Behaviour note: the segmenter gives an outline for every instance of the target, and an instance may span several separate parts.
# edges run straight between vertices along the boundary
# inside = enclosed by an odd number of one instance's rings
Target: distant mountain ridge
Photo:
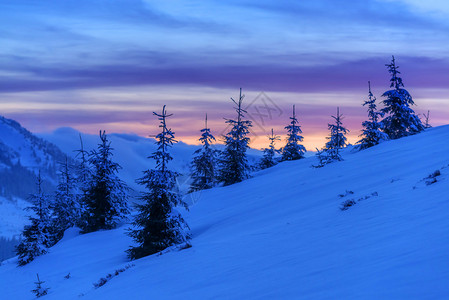
[[[53,190],[57,182],[57,177],[58,163],[65,160],[66,154],[53,144],[42,139],[36,136],[22,126],[16,121],[0,116],[0,196],[11,199],[15,197],[23,199],[27,199],[29,195],[35,191],[35,180],[39,170],[44,180],[44,188],[49,192]]]

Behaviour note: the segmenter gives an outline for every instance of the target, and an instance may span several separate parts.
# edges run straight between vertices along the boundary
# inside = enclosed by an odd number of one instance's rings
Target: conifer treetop
[[[161,115],[153,111],[153,115],[157,116],[160,123],[159,127],[163,131],[155,136],[157,141],[156,144],[158,144],[157,151],[152,154],[149,158],[155,159],[157,168],[163,172],[167,170],[167,163],[174,158],[169,154],[168,150],[173,144],[178,142],[174,137],[174,133],[171,128],[167,128],[166,119],[174,114],[167,114],[166,110],[166,106],[164,104]]]
[[[245,96],[246,95],[242,94],[242,88],[240,88],[239,96],[239,100],[237,101],[232,98],[232,97],[230,98],[234,103],[237,107],[234,107],[238,115],[238,119],[237,121],[239,125],[240,125],[242,121],[242,117],[244,117],[243,113],[247,113],[247,111],[242,108],[242,103]]]
[[[269,147],[273,149],[274,149],[274,144],[275,146],[276,141],[280,141],[281,139],[279,135],[275,135],[274,133],[274,129],[272,127],[271,131],[271,135],[268,135],[268,140],[269,138],[270,143]]]
[[[402,78],[397,75],[401,74],[402,73],[398,71],[399,66],[396,66],[394,55],[392,57],[392,62],[389,64],[384,65],[388,67],[389,74],[390,72],[392,76],[390,80],[390,87],[394,87],[397,91],[398,90],[402,87],[404,87],[404,85],[402,81]]]
[[[216,140],[214,136],[211,133],[209,128],[208,127],[208,122],[207,124],[208,118],[207,119],[207,114],[206,112],[205,121],[205,127],[199,131],[202,133],[200,138],[199,139],[199,140],[203,145],[205,149],[209,149],[212,142]]]

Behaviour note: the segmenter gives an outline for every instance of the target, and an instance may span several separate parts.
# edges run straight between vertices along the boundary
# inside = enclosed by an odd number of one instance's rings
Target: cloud
[[[27,78],[6,76],[0,77],[0,93],[35,91],[90,89],[101,87],[173,85],[195,85],[200,87],[233,88],[243,87],[247,89],[266,91],[316,92],[325,91],[348,91],[365,89],[367,80],[371,80],[374,85],[387,86],[389,77],[384,65],[389,62],[390,57],[383,57],[354,61],[350,61],[328,66],[308,66],[260,65],[252,66],[224,65],[190,65],[175,67],[171,65],[159,68],[136,63],[131,65],[106,65],[90,67],[42,67],[38,66],[16,70],[33,75]],[[449,61],[419,57],[396,57],[401,68],[406,86],[412,87],[443,88],[447,87],[446,75],[449,71]]]
[[[423,12],[428,13],[434,16],[436,15],[443,17],[447,19],[447,15],[449,12],[449,3],[445,0],[428,0],[424,1],[420,0],[382,0],[390,3],[402,3],[410,7],[411,11],[422,14]]]
[[[363,116],[365,112],[360,108],[355,109],[366,95],[367,81],[371,81],[377,95],[388,89],[389,76],[385,67],[393,53],[396,57],[406,86],[413,94],[423,96],[433,109],[447,91],[447,77],[449,66],[447,51],[449,22],[433,12],[439,8],[444,12],[445,2],[404,0],[367,0],[268,1],[242,0],[220,1],[84,0],[50,1],[6,0],[0,3],[2,47],[0,51],[0,105],[4,111],[29,120],[35,127],[69,123],[86,129],[107,124],[127,128],[143,126],[152,110],[165,103],[179,115],[175,125],[184,129],[183,123],[200,123],[205,110],[211,112],[211,119],[222,121],[223,112],[230,110],[228,100],[241,86],[252,97],[262,90],[279,98],[279,104],[284,109],[296,102],[302,106],[306,127],[325,123],[336,105],[342,105],[350,115]],[[281,130],[284,125],[276,121],[274,125]]]

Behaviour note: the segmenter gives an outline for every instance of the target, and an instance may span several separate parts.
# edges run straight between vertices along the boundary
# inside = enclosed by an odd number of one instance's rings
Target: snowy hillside
[[[156,255],[129,262],[124,252],[132,242],[125,234],[126,225],[116,230],[98,232],[78,236],[75,230],[70,230],[65,238],[52,248],[50,253],[23,267],[16,267],[16,259],[11,259],[0,266],[0,281],[2,285],[2,299],[34,299],[30,291],[34,286],[36,272],[50,289],[45,299],[396,299],[446,299],[449,292],[449,142],[449,125],[431,129],[421,134],[385,143],[358,153],[345,153],[343,162],[336,162],[319,169],[311,168],[315,158],[283,163],[273,168],[259,172],[254,178],[235,185],[204,191],[195,196],[197,201],[185,215],[193,236],[192,248]],[[340,208],[340,203],[353,199],[355,204],[343,212]],[[93,284],[108,276],[112,276],[103,286],[95,288]],[[441,175],[429,176],[439,169]],[[70,273],[70,279],[63,278]]]
[[[80,148],[79,132],[71,128],[61,128],[51,133],[34,135],[20,125],[16,121],[0,117],[0,237],[10,239],[19,235],[24,225],[28,223],[27,212],[22,211],[27,205],[26,201],[30,194],[35,192],[35,173],[40,169],[46,182],[43,189],[47,192],[51,193],[57,180],[58,168],[58,162],[64,161],[66,153],[74,159],[76,154],[75,150]],[[146,158],[156,150],[155,140],[130,134],[110,134],[109,137],[111,141],[114,155],[113,159],[123,166],[119,173],[120,178],[138,192],[142,187],[136,184],[136,179],[142,177],[142,171],[154,167],[154,162]],[[171,163],[172,168],[184,175],[179,178],[179,188],[186,191],[189,187],[189,165],[193,152],[199,147],[180,143],[174,145],[172,152],[175,158]],[[99,136],[81,133],[85,150],[96,149],[99,142]],[[253,163],[259,159],[260,151],[250,149],[250,159]],[[216,145],[219,150],[223,145]],[[4,245],[0,239],[0,247]]]
[[[0,116],[0,262],[5,254],[6,255],[4,238],[8,241],[19,235],[24,226],[28,221],[26,214],[23,210],[29,204],[25,200],[36,191],[36,175],[40,171],[44,180],[43,188],[50,193],[54,188],[57,181],[57,176],[58,162],[65,160],[65,154],[56,146],[34,135],[23,127],[18,122]]]
[[[65,154],[56,146],[34,135],[15,121],[0,116],[0,196],[4,196],[9,198],[18,197],[23,199],[27,198],[30,193],[34,192],[35,176],[39,170],[47,182],[46,188],[50,189],[56,185],[58,162],[65,160]]]

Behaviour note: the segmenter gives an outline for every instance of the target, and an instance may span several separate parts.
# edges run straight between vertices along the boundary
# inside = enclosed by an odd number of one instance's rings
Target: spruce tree
[[[129,213],[127,202],[129,189],[125,183],[117,177],[117,172],[121,168],[119,164],[112,161],[111,156],[113,155],[110,141],[108,141],[105,131],[99,133],[101,142],[96,150],[90,151],[88,161],[93,167],[93,172],[89,183],[85,201],[86,207],[85,215],[86,223],[84,228],[84,232],[90,232],[102,229],[110,229],[115,228],[120,221],[126,218]]]
[[[382,96],[387,98],[382,102],[385,107],[381,110],[386,116],[382,122],[384,126],[384,132],[388,135],[390,139],[396,139],[421,132],[424,128],[423,124],[411,107],[414,103],[411,96],[408,91],[403,88],[404,86],[402,79],[399,75],[398,66],[396,66],[394,55],[391,63],[386,65],[391,76],[390,83],[391,81],[390,87],[394,89],[385,92]]]
[[[304,154],[306,150],[304,146],[299,143],[303,141],[303,136],[300,135],[302,132],[295,114],[295,105],[293,105],[293,110],[292,117],[290,117],[291,123],[284,128],[287,129],[288,134],[287,135],[287,141],[286,145],[282,148],[282,161],[292,160],[296,160],[304,158]]]
[[[76,157],[78,160],[78,164],[77,162],[75,170],[76,176],[76,193],[78,200],[80,211],[80,218],[78,222],[77,226],[81,228],[87,228],[87,198],[90,187],[92,175],[92,171],[88,159],[89,154],[84,148],[83,141],[80,133],[79,137],[80,141],[80,149],[76,150]]]
[[[156,168],[144,171],[144,176],[136,181],[147,189],[140,197],[143,203],[136,205],[139,212],[136,216],[133,222],[133,228],[129,229],[129,234],[135,241],[139,245],[126,250],[131,259],[136,259],[159,252],[171,246],[186,243],[190,237],[186,233],[188,227],[181,215],[175,207],[181,205],[187,208],[187,206],[175,189],[176,178],[179,174],[168,169],[168,162],[173,159],[168,150],[176,142],[173,131],[167,127],[166,120],[172,114],[167,114],[164,106],[161,114],[154,112],[152,113],[159,118],[160,123],[159,127],[162,131],[156,137],[157,150],[149,158],[156,160]]]
[[[370,82],[368,82],[369,86],[368,100],[363,103],[363,106],[368,106],[368,120],[362,123],[363,128],[361,137],[363,138],[356,143],[361,145],[359,145],[359,149],[362,150],[374,146],[378,144],[383,140],[388,139],[388,135],[381,131],[382,127],[382,123],[380,122],[380,118],[383,117],[383,113],[378,111],[377,112],[376,100],[371,91]]]
[[[317,156],[320,162],[320,163],[317,167],[323,166],[334,161],[341,161],[342,159],[340,154],[340,150],[347,145],[345,135],[350,131],[343,127],[342,121],[343,117],[339,112],[339,108],[337,108],[337,116],[330,116],[335,120],[335,124],[328,124],[328,128],[330,132],[330,136],[326,138],[329,140],[325,145],[325,146],[322,150],[317,152]]]
[[[37,276],[37,282],[35,282],[36,288],[30,291],[38,298],[41,297],[45,295],[47,295],[49,288],[43,286],[43,285],[45,282],[46,281],[41,281],[38,274],[36,274]]]
[[[270,140],[269,147],[262,149],[264,154],[259,164],[259,169],[264,169],[269,168],[277,164],[277,162],[275,158],[276,153],[280,152],[279,151],[275,149],[275,143],[280,140],[280,136],[274,134],[274,132],[272,128],[271,131],[271,135],[268,136],[269,142]]]
[[[60,164],[60,177],[55,196],[54,203],[52,204],[53,212],[53,226],[52,226],[54,233],[55,243],[61,239],[65,230],[71,227],[78,225],[81,217],[81,209],[78,196],[76,192],[76,180],[72,174],[72,169],[68,162],[68,158],[66,156],[65,162]]]
[[[250,138],[247,136],[249,133],[249,128],[253,126],[251,120],[244,120],[244,114],[247,113],[242,106],[244,95],[242,95],[242,89],[240,88],[239,100],[237,101],[232,98],[231,99],[236,106],[235,109],[237,113],[237,117],[236,120],[232,119],[226,119],[226,123],[230,125],[231,129],[224,137],[225,143],[225,147],[221,154],[220,161],[219,181],[223,183],[225,186],[240,182],[250,177],[250,166],[248,162],[246,152],[249,147]]]
[[[198,140],[202,143],[202,147],[194,152],[194,157],[191,164],[191,175],[192,181],[190,189],[190,192],[206,189],[212,188],[216,182],[217,174],[217,166],[218,151],[211,148],[211,144],[215,141],[215,138],[210,131],[207,124],[207,115],[206,113],[205,124],[205,128],[201,129],[201,136]]]
[[[48,252],[48,248],[52,245],[50,210],[50,203],[48,195],[44,194],[42,187],[43,181],[39,172],[37,179],[37,185],[38,193],[31,195],[30,200],[32,206],[26,209],[32,210],[34,212],[34,216],[29,216],[31,224],[25,226],[22,235],[21,241],[17,247],[16,252],[18,255],[18,265],[22,266],[32,261],[37,257]]]

